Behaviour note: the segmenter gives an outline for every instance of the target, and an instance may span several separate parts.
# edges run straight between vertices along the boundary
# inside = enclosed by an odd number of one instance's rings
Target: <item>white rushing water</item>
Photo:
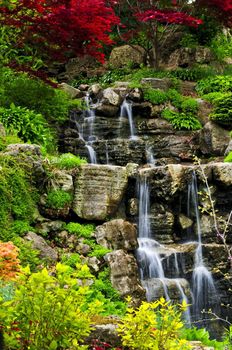
[[[198,193],[197,180],[195,171],[192,176],[192,182],[189,186],[188,195],[188,212],[193,206],[194,215],[196,220],[197,234],[197,247],[195,252],[194,267],[192,281],[192,287],[194,299],[193,307],[194,319],[202,319],[203,315],[203,311],[213,307],[212,300],[214,300],[213,304],[217,304],[217,294],[213,278],[211,273],[205,264],[203,259],[202,242],[202,235],[200,221],[200,219]],[[190,211],[187,215],[190,216]]]
[[[132,109],[132,102],[126,99],[125,98],[120,108],[120,121],[124,120],[122,119],[124,118],[128,118],[129,125],[130,129],[130,138],[131,140],[135,140],[137,139],[135,125],[134,125]],[[120,123],[121,125],[121,122]]]

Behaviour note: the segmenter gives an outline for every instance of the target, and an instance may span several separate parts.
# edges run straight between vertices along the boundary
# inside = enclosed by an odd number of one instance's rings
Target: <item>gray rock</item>
[[[115,106],[120,106],[120,105],[122,101],[122,100],[121,96],[116,93],[112,88],[108,88],[103,91],[103,97],[106,101],[109,104]]]
[[[213,175],[216,181],[226,186],[232,186],[232,163],[214,163],[213,168]]]
[[[230,140],[228,145],[225,151],[225,155],[228,155],[231,151],[232,153],[232,140]]]
[[[129,254],[122,250],[117,250],[107,254],[106,259],[110,267],[111,273],[111,282],[114,288],[118,290],[118,291],[122,297],[131,296],[134,304],[137,305],[144,299],[145,295],[145,291],[142,287],[139,280],[137,263],[135,257],[131,254]]]
[[[68,94],[72,99],[79,98],[83,97],[83,93],[78,89],[73,87],[74,86],[71,86],[66,83],[61,83],[60,86],[60,88]]]
[[[144,63],[145,59],[145,50],[141,47],[138,45],[133,45],[133,47],[128,45],[123,45],[125,46],[116,47],[113,49],[110,55],[109,62],[109,66],[116,68],[119,68],[127,66],[130,64],[138,66],[143,63]]]
[[[95,235],[97,243],[109,249],[117,250],[122,249],[129,251],[130,250],[134,250],[138,247],[137,238],[137,231],[135,226],[129,222],[121,219],[115,219],[104,224],[96,228]]]
[[[65,225],[65,223],[64,222],[59,220],[54,221],[48,220],[50,221],[45,221],[37,224],[36,227],[37,230],[40,234],[45,235],[49,233],[52,233],[57,232],[62,230]]]
[[[34,156],[41,157],[41,149],[39,145],[31,144],[10,144],[12,145],[8,145],[4,153],[6,153],[9,155],[17,155],[23,153],[24,153],[29,156]]]
[[[163,79],[157,78],[144,78],[141,80],[141,84],[150,85],[152,88],[157,89],[163,90],[166,91],[172,86],[172,83],[170,79],[166,78],[161,78]]]
[[[113,215],[116,212],[126,190],[128,179],[126,168],[116,166],[96,165],[83,165],[80,170],[75,182],[75,190],[72,210],[80,217],[89,220],[104,220],[108,217]]]
[[[62,190],[64,191],[72,194],[74,190],[73,177],[65,171],[59,170],[55,170],[57,171],[53,171],[53,177],[50,182],[50,186],[51,190]]]
[[[28,232],[24,237],[24,239],[31,242],[32,244],[32,248],[39,251],[40,253],[40,257],[46,259],[46,260],[57,261],[58,259],[58,255],[57,251],[53,248],[50,247],[42,237],[33,232]]]
[[[202,139],[203,143],[205,143],[207,151],[208,154],[212,155],[224,155],[227,146],[230,141],[230,136],[228,131],[219,126],[215,123],[211,122],[207,122],[209,123],[206,123],[202,131]]]
[[[191,227],[193,223],[193,221],[189,218],[183,214],[180,214],[179,217],[179,222],[181,226],[181,228],[185,230],[186,229]]]

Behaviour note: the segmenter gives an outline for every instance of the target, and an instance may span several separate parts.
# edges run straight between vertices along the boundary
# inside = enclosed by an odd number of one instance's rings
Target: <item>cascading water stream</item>
[[[195,171],[192,176],[192,182],[189,186],[188,195],[188,216],[190,216],[190,208],[192,203],[195,219],[196,219],[197,233],[198,240],[197,243],[197,247],[195,252],[194,267],[192,281],[192,287],[194,299],[193,306],[193,311],[194,319],[200,320],[204,317],[203,310],[206,310],[215,306],[215,304],[218,298],[212,275],[206,266],[203,259],[202,244],[202,237],[200,221],[198,194],[197,181]]]
[[[126,99],[125,98],[120,108],[120,121],[124,120],[122,119],[124,118],[128,118],[129,125],[130,129],[130,138],[131,140],[135,140],[137,139],[136,132],[133,119],[132,107],[132,103]],[[121,125],[121,122],[120,123]]]
[[[176,278],[166,278],[162,260],[162,256],[166,248],[154,239],[152,237],[150,218],[150,199],[149,180],[145,170],[140,170],[139,187],[139,214],[138,227],[139,235],[138,239],[139,247],[137,250],[137,258],[139,265],[142,284],[146,291],[146,296],[148,301],[151,301],[160,296],[160,293],[165,296],[166,300],[170,300],[169,287],[174,288],[179,296],[180,301],[185,300],[188,304],[188,300],[183,287],[188,288],[188,283],[184,278],[179,278],[180,272],[178,261],[177,254],[172,252],[174,255],[175,262]],[[189,309],[183,314],[187,324],[190,324],[190,313]]]

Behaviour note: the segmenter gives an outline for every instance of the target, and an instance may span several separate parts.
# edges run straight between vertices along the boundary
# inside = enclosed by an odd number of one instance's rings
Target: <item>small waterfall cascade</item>
[[[138,229],[139,233],[138,237],[139,247],[137,250],[137,259],[139,266],[140,275],[142,284],[146,291],[146,296],[148,301],[151,301],[163,296],[168,300],[172,299],[172,293],[179,302],[185,300],[188,304],[188,298],[185,292],[189,287],[187,280],[179,277],[180,271],[177,256],[172,248],[167,248],[151,237],[153,234],[151,229],[150,214],[150,198],[149,179],[146,173],[146,169],[140,170],[139,189],[139,210]],[[174,254],[175,258],[175,262],[176,274],[175,278],[168,278],[165,276],[165,272],[163,264],[164,257],[170,254]],[[190,323],[190,312],[188,309],[184,316],[186,320],[186,323]]]
[[[155,158],[152,150],[151,147],[146,147],[146,155],[147,163],[151,165],[153,168],[156,164],[156,160]]]
[[[195,253],[194,262],[194,266],[192,280],[192,286],[194,301],[192,309],[193,309],[193,315],[194,319],[199,320],[204,319],[204,314],[203,310],[211,309],[215,309],[217,302],[218,298],[212,275],[205,264],[203,259],[202,242],[202,237],[200,221],[200,217],[198,205],[198,193],[197,180],[195,171],[192,176],[192,181],[189,186],[188,193],[188,216],[190,216],[190,208],[193,207],[193,213],[195,217],[196,221],[197,235],[197,247]]]
[[[95,113],[94,107],[92,103],[92,101],[88,93],[87,93],[85,97],[85,102],[86,108],[83,112],[81,118],[80,117],[78,121],[75,114],[71,116],[71,120],[75,125],[76,130],[78,131],[79,137],[85,144],[85,148],[87,149],[89,157],[89,160],[91,164],[97,164],[97,158],[96,153],[93,146],[94,140],[95,142],[97,138],[94,134],[94,124],[96,116]]]
[[[120,108],[120,126],[121,126],[123,119],[128,118],[129,125],[130,129],[130,138],[131,140],[135,140],[137,139],[135,125],[134,125],[132,107],[132,102],[128,100],[125,98]]]

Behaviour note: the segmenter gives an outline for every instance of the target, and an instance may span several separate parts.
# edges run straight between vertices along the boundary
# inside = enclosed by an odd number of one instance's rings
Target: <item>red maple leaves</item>
[[[20,29],[20,38],[17,44],[19,47],[23,45],[28,45],[35,48],[37,52],[46,60],[65,60],[69,57],[73,57],[80,54],[89,54],[95,56],[98,60],[103,61],[105,57],[101,51],[103,44],[108,45],[112,43],[109,36],[112,26],[119,23],[119,19],[115,14],[112,8],[106,5],[106,0],[22,0],[17,2],[10,0],[10,5],[6,6],[0,5],[0,24],[16,27]]]

